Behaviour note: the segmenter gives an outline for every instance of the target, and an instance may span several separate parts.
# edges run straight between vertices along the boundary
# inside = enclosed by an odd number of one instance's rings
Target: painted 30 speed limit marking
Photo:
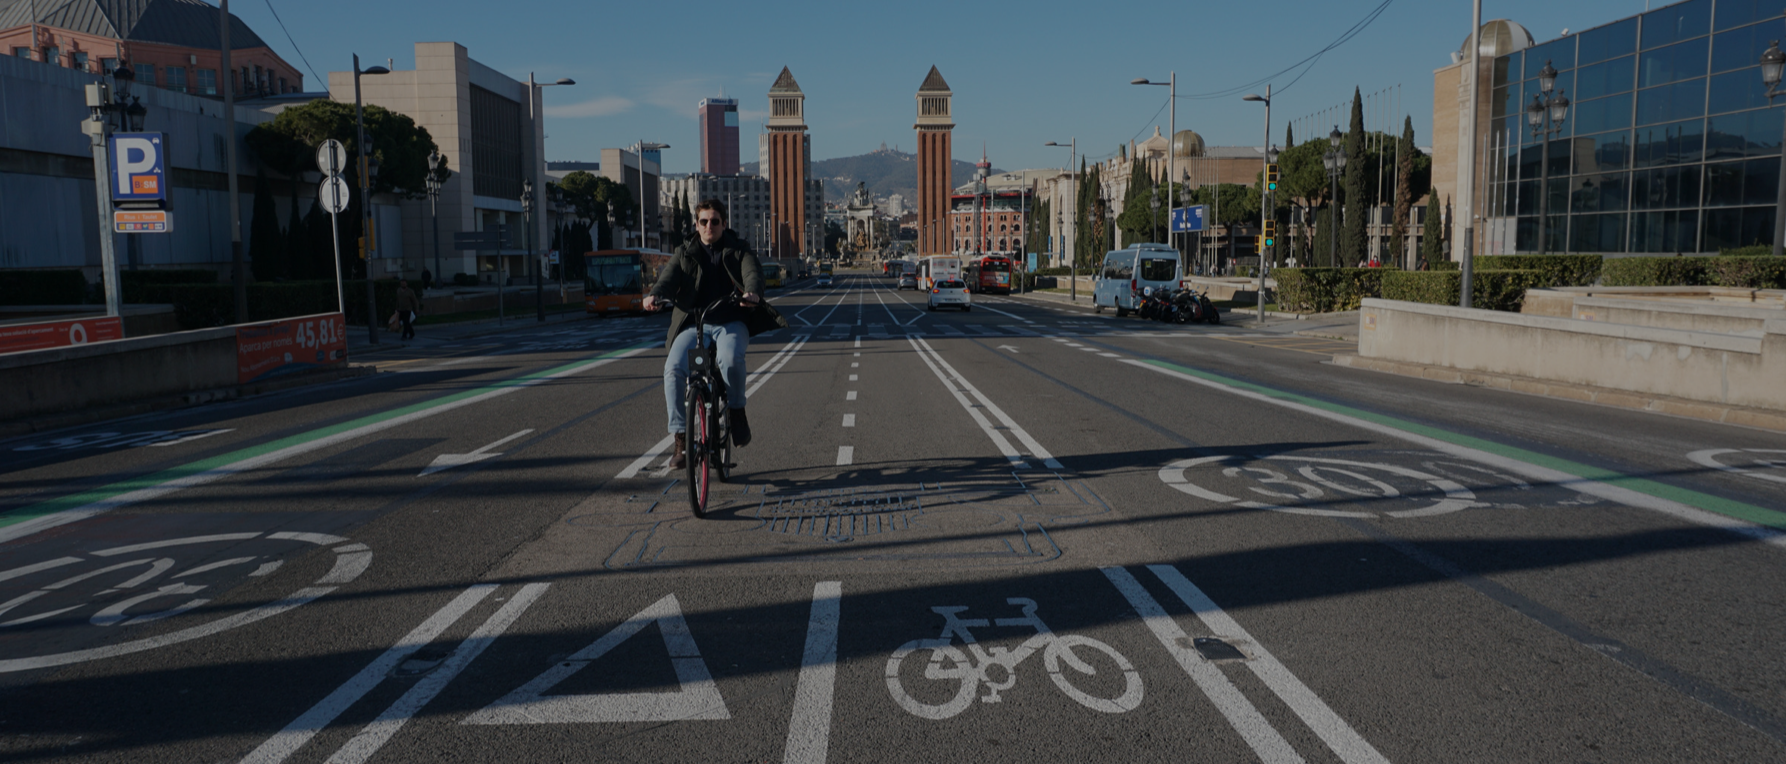
[[[1159,478],[1174,489],[1209,501],[1248,508],[1312,516],[1366,518],[1382,516],[1404,518],[1446,514],[1479,505],[1473,491],[1445,477],[1397,465],[1328,458],[1285,455],[1261,456],[1222,455],[1174,461],[1159,470]],[[1373,511],[1335,508],[1341,506],[1364,506],[1381,508]]]

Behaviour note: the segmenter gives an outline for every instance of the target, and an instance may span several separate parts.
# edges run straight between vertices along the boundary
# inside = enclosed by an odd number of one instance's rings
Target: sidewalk
[[[1300,335],[1345,341],[1356,341],[1358,337],[1358,311],[1323,314],[1301,314],[1266,311],[1266,325],[1259,327],[1255,324],[1256,308],[1223,308],[1221,312],[1224,324],[1244,326],[1262,331]],[[1041,291],[1011,294],[1016,298],[1031,298],[1065,306],[1078,306],[1090,312],[1093,307],[1089,293],[1081,293],[1076,304],[1067,295]]]
[[[543,324],[537,320],[537,312],[531,307],[507,313],[500,321],[496,318],[476,319],[445,324],[433,324],[416,327],[416,338],[412,340],[400,340],[401,330],[393,332],[383,325],[377,327],[378,345],[371,344],[369,333],[365,325],[347,326],[347,336],[350,360],[357,360],[365,356],[410,347],[423,348],[460,341],[465,339],[533,327],[597,319],[580,309],[556,313],[547,313]]]

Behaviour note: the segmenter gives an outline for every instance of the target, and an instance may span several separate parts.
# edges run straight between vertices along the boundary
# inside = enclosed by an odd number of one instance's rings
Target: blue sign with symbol
[[[109,145],[113,185],[112,194],[114,201],[165,201],[166,195],[165,159],[163,149],[163,133],[117,133],[110,136]]]
[[[1171,230],[1175,233],[1204,231],[1206,226],[1207,205],[1196,205],[1187,207],[1176,208],[1172,211]]]

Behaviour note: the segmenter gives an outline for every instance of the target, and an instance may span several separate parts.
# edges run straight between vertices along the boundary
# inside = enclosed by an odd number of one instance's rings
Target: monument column
[[[917,206],[921,234],[919,252],[921,256],[947,254],[952,251],[952,238],[949,232],[949,208],[952,185],[952,93],[937,68],[933,66],[917,92],[917,120],[915,126],[918,140],[917,177]]]
[[[804,96],[788,68],[784,67],[768,94],[772,113],[766,125],[769,136],[769,168],[771,215],[773,223],[770,257],[789,258],[800,255],[806,227],[806,186],[810,174],[808,140],[803,115]]]

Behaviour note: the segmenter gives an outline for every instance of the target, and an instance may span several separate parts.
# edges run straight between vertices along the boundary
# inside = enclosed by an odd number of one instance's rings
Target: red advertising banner
[[[119,340],[124,338],[121,320],[116,317],[100,317],[88,319],[0,326],[0,353],[8,353],[84,344],[91,342]]]
[[[347,356],[344,315],[336,313],[286,319],[237,328],[238,381],[244,383],[272,376],[345,363]]]

